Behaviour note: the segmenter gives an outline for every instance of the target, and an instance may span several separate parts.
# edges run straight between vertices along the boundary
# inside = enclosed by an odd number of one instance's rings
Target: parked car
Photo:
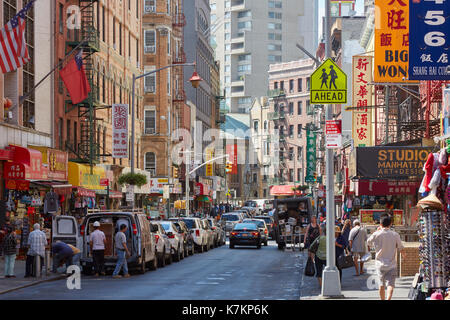
[[[220,224],[218,223],[216,219],[212,218],[209,218],[207,219],[209,223],[211,228],[214,232],[215,236],[215,246],[217,247],[222,245],[225,244],[226,240],[226,235],[225,231],[221,228]]]
[[[106,237],[105,256],[105,269],[111,269],[115,268],[117,260],[117,254],[114,241],[115,235],[119,230],[121,225],[124,224],[128,227],[125,233],[127,241],[127,246],[131,254],[127,259],[129,268],[137,268],[141,273],[145,273],[147,266],[153,270],[157,268],[157,258],[155,240],[155,236],[150,229],[150,224],[145,214],[136,212],[118,211],[112,212],[100,212],[88,213],[81,224],[80,229],[80,234],[82,238],[82,248],[80,261],[84,274],[92,274],[93,259],[90,247],[89,238],[90,234],[94,231],[93,225],[96,221],[100,222],[100,230],[104,232]],[[62,234],[67,234],[68,228],[64,227],[58,232]]]
[[[254,223],[237,223],[233,228],[230,234],[229,243],[229,248],[232,249],[237,245],[249,245],[256,246],[259,250],[261,247],[261,235],[256,224]]]
[[[169,239],[164,229],[160,224],[155,221],[150,223],[152,232],[155,236],[156,248],[158,260],[158,267],[165,267],[166,264],[171,264],[173,260],[171,247],[172,247]]]
[[[184,258],[184,250],[183,237],[178,231],[178,230],[174,224],[173,221],[158,221],[158,222],[164,229],[171,243],[172,249],[173,260],[177,262]]]
[[[242,213],[235,212],[231,212],[233,213],[227,213],[222,215],[221,218],[222,221],[225,221],[226,225],[225,226],[226,236],[230,236],[229,235],[235,224],[242,222],[243,218],[241,214]]]
[[[183,217],[185,218],[181,218],[181,219],[192,232],[193,239],[194,243],[194,249],[201,253],[205,251],[207,246],[207,231],[203,229],[202,225],[201,220],[200,218],[192,217]]]
[[[264,220],[260,219],[245,219],[244,218],[243,223],[255,223],[257,226],[261,234],[261,240],[264,244],[266,247],[268,244],[268,229],[266,224]]]
[[[208,243],[206,251],[207,251],[210,249],[214,248],[214,242],[215,234],[213,230],[211,228],[209,223],[207,219],[206,218],[201,220],[202,225],[203,229],[207,232],[207,235]]]
[[[266,199],[256,199],[254,200],[250,200],[245,202],[244,205],[246,207],[251,207],[255,209],[256,213],[256,214],[260,214],[267,210],[267,211],[271,209],[274,206],[271,204],[272,200]]]
[[[168,219],[172,221],[173,221],[178,230],[179,233],[183,235],[184,252],[184,256],[186,257],[194,254],[194,241],[192,232],[189,229],[186,225],[185,222],[178,219],[174,221],[174,218]]]
[[[274,239],[273,228],[274,221],[272,217],[267,215],[268,216],[264,215],[263,216],[259,215],[260,216],[254,216],[254,219],[261,219],[265,221],[268,228],[269,236],[270,239]]]

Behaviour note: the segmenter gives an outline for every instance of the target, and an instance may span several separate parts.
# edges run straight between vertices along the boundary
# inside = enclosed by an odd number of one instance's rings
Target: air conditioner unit
[[[145,86],[145,92],[155,92],[155,86]]]
[[[147,5],[149,6],[145,6],[145,13],[147,13],[156,12],[156,8],[155,6]]]
[[[155,128],[145,128],[145,134],[155,134]]]
[[[155,47],[154,45],[152,46],[145,46],[144,48],[144,52],[147,53],[154,53],[155,51]]]

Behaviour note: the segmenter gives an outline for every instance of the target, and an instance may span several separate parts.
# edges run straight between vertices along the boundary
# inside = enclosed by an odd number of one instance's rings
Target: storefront
[[[342,217],[348,214],[354,218],[359,218],[365,225],[374,226],[379,223],[380,214],[387,211],[394,216],[394,222],[395,226],[403,228],[406,234],[408,229],[412,230],[417,220],[418,212],[416,208],[418,190],[423,176],[423,168],[431,148],[427,147],[398,147],[384,146],[382,147],[356,147],[350,157],[349,177],[351,181],[342,206]]]
[[[33,148],[28,148],[10,145],[7,149],[9,156],[8,161],[2,164],[4,182],[3,189],[4,191],[2,196],[5,202],[6,212],[5,217],[5,221],[13,225],[20,240],[19,258],[23,258],[26,249],[28,236],[31,230],[32,224],[39,223],[49,237],[51,228],[53,215],[65,214],[65,206],[67,197],[66,192],[71,186],[67,183],[67,153],[47,148],[42,148],[42,152]]]
[[[98,208],[98,201],[106,196],[106,187],[101,185],[101,179],[106,179],[106,170],[100,166],[94,166],[91,168],[90,166],[73,162],[68,162],[68,178],[69,182],[72,186],[72,189],[70,205],[70,214],[80,219],[86,214],[88,209]]]
[[[210,209],[212,204],[212,191],[211,186],[204,180],[212,181],[207,179],[203,179],[202,182],[196,183],[195,182],[194,193],[194,208],[196,211],[200,211],[204,213],[209,212]]]
[[[142,205],[147,215],[153,218],[161,217],[162,218],[166,218],[167,204],[166,199],[163,200],[164,186],[168,184],[168,178],[148,178],[148,184],[144,186],[145,190],[144,188],[142,195]]]

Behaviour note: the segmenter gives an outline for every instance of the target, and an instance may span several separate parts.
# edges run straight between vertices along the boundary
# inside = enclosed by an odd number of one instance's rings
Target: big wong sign
[[[424,173],[423,168],[424,164],[427,160],[428,154],[432,152],[432,148],[426,147],[358,147],[356,150],[356,174],[358,178],[365,179],[403,179],[416,180],[421,179]]]
[[[409,0],[375,0],[375,59],[374,82],[404,82],[408,80],[409,44]]]

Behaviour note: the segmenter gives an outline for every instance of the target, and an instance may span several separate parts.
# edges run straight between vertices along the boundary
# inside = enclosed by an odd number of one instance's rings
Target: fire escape
[[[440,106],[442,103],[442,90],[444,86],[450,84],[450,81],[421,81],[419,89],[420,93],[420,100],[422,108],[421,113],[425,115],[425,126],[424,130],[426,139],[440,134],[440,123],[439,114],[441,110]]]
[[[81,17],[81,29],[68,30],[68,38],[66,42],[66,54],[78,45],[79,50],[83,50],[83,61],[84,67],[91,89],[87,99],[76,105],[72,105],[71,100],[66,100],[65,105],[66,114],[76,108],[78,111],[78,122],[80,126],[80,139],[75,143],[66,142],[66,147],[78,157],[74,161],[93,165],[99,161],[99,145],[95,138],[96,107],[99,107],[98,84],[94,82],[95,73],[93,59],[93,54],[99,51],[99,33],[95,26],[94,15],[94,4],[98,0],[79,0],[79,4]]]
[[[180,40],[175,47],[176,49],[172,60],[172,64],[179,64],[181,65],[173,68],[173,73],[176,79],[176,83],[174,92],[172,97],[172,101],[174,105],[179,118],[180,128],[183,128],[185,125],[185,113],[184,106],[186,99],[186,95],[184,89],[184,77],[183,68],[182,64],[186,63],[186,56],[184,50],[184,36],[183,29],[186,24],[186,20],[182,8],[177,12],[173,14],[172,20],[172,24],[175,35],[180,38]],[[184,129],[190,129],[188,127]]]

